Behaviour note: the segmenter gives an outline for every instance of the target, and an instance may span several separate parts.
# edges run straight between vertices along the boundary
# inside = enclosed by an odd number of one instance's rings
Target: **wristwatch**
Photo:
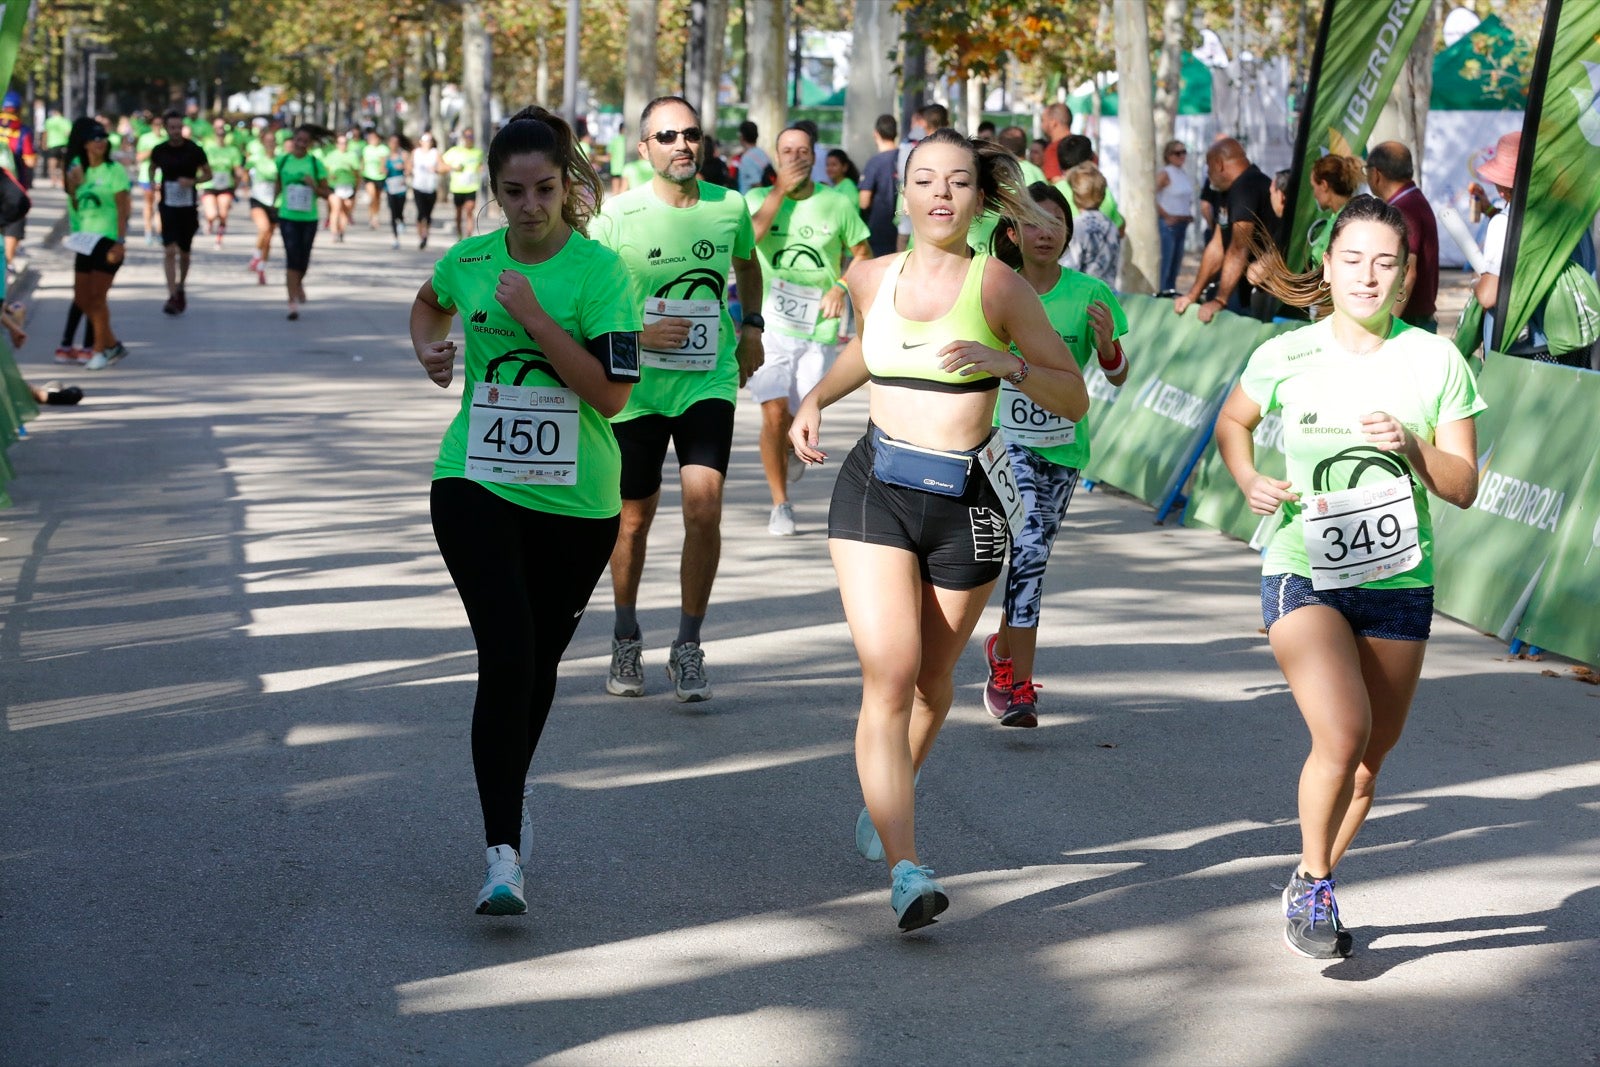
[[[745,312],[742,318],[742,324],[747,327],[753,327],[764,332],[765,328],[765,323],[763,315],[758,312]]]

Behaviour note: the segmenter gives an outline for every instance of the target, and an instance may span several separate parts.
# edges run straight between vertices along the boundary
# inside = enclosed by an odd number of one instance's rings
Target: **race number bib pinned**
[[[479,382],[475,387],[469,421],[465,475],[473,480],[506,484],[571,486],[577,484],[580,403],[575,391],[559,387],[513,386]]]
[[[1001,430],[996,430],[978,453],[978,458],[986,476],[999,497],[1014,544],[1021,536],[1026,520],[1025,501],[1015,479],[1006,449],[1006,440]]]
[[[185,186],[178,180],[162,182],[163,204],[168,208],[186,208],[196,206],[195,193],[193,186]]]
[[[315,211],[315,192],[310,186],[299,183],[284,186],[284,196],[285,210],[300,213]]]
[[[1410,571],[1421,563],[1423,556],[1419,543],[1418,522],[1410,477],[1402,476],[1371,485],[1304,497],[1303,531],[1314,590],[1347,588]]]
[[[1045,410],[1031,400],[1017,386],[1004,381],[1001,386],[1000,410],[1001,428],[1009,441],[1032,449],[1072,444],[1076,439],[1076,423]]]
[[[389,195],[404,195],[407,191],[406,179],[404,174],[389,176],[386,180],[386,190]]]
[[[717,363],[721,320],[721,306],[719,301],[692,300],[651,297],[644,302],[643,322],[646,327],[663,319],[687,319],[690,323],[689,332],[682,346],[673,350],[660,350],[641,345],[641,361],[644,366],[667,370],[706,372],[714,369]]]
[[[763,316],[768,325],[788,334],[799,337],[810,337],[816,328],[823,290],[816,287],[802,285],[779,278],[772,278],[763,310]]]

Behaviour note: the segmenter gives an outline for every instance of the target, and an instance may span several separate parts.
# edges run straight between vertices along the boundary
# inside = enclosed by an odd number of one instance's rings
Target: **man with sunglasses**
[[[612,421],[622,456],[622,507],[620,531],[610,562],[617,611],[607,692],[621,696],[643,696],[643,638],[635,612],[648,534],[659,503],[666,450],[670,440],[678,459],[685,537],[680,564],[682,611],[666,669],[679,701],[702,701],[711,697],[699,638],[720,556],[720,524],[724,483],[731,451],[736,392],[763,361],[762,315],[748,311],[738,332],[729,314],[727,281],[730,269],[747,301],[763,291],[749,210],[737,192],[698,179],[702,133],[697,112],[679,96],[654,99],[641,114],[638,154],[654,171],[649,183],[606,201],[590,228],[590,237],[620,253],[645,314],[641,342],[641,376],[626,406]]]

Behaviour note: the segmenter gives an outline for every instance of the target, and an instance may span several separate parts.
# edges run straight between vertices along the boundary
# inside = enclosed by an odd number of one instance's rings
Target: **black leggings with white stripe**
[[[472,723],[472,754],[484,821],[486,846],[511,844],[523,850],[531,843],[519,841],[523,784],[555,695],[558,664],[573,635],[614,546],[619,518],[576,518],[534,510],[509,502],[478,483],[464,478],[442,478],[432,482],[431,511],[436,540],[467,613],[478,651],[478,683]]]

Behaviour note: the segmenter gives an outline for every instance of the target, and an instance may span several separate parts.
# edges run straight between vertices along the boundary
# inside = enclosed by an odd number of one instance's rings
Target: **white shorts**
[[[346,200],[353,200],[356,193],[355,187],[348,185],[341,185],[333,189],[333,195],[338,198]]]
[[[797,410],[801,401],[820,381],[831,366],[838,352],[838,346],[786,335],[770,329],[763,335],[764,362],[749,379],[748,387],[753,397],[758,403],[787,398],[790,414]]]

